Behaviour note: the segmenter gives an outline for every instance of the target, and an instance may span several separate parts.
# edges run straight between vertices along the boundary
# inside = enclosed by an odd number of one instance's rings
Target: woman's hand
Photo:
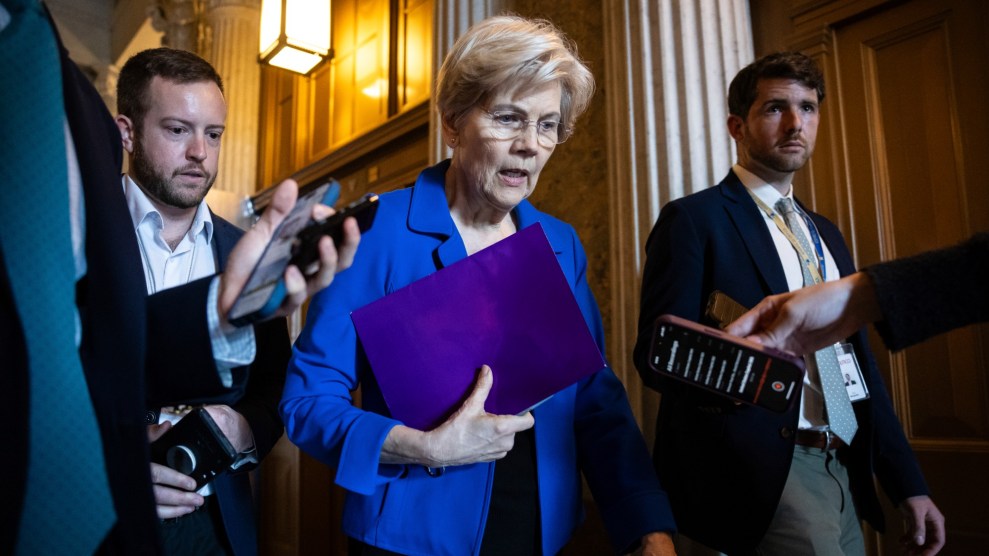
[[[493,383],[493,376],[490,367],[483,365],[473,391],[466,401],[446,422],[428,433],[402,426],[395,427],[389,434],[382,448],[381,463],[410,463],[433,467],[442,467],[492,461],[503,458],[514,445],[514,434],[529,429],[535,424],[531,412],[520,416],[496,415],[485,412],[484,405]]]

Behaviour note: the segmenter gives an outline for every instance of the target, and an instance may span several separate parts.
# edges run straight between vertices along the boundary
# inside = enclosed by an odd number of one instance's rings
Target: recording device
[[[292,247],[292,256],[289,264],[295,265],[307,275],[314,273],[318,268],[318,241],[325,235],[329,235],[337,246],[341,243],[343,233],[342,226],[345,219],[349,217],[354,217],[362,234],[370,228],[377,210],[378,202],[378,195],[369,193],[341,209],[329,217],[311,224],[298,233]]]
[[[342,224],[347,217],[354,216],[362,233],[370,228],[377,207],[378,195],[369,194],[345,207],[326,219],[313,221],[310,216],[313,207],[317,202],[334,203],[339,193],[339,183],[333,180],[324,184],[301,189],[299,198],[294,208],[278,228],[230,311],[227,319],[234,325],[241,326],[267,318],[273,314],[281,304],[285,296],[284,272],[289,264],[295,264],[306,277],[317,271],[319,266],[318,241],[324,235],[330,235],[338,246],[342,238]]]
[[[151,461],[164,465],[191,477],[196,481],[196,491],[230,466],[237,456],[237,452],[205,408],[197,408],[189,413],[151,445]]]
[[[649,366],[658,374],[685,382],[735,401],[765,408],[780,413],[787,411],[797,398],[804,378],[804,364],[801,358],[671,315],[662,315],[655,323],[649,354]]]

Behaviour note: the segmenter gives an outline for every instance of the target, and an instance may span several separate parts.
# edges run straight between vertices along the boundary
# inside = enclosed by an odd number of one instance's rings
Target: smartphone
[[[196,408],[183,418],[156,441],[151,444],[151,460],[176,470],[193,478],[196,482],[196,491],[229,467],[237,457],[237,452],[207,411],[203,408]]]
[[[722,331],[670,315],[663,315],[656,320],[650,348],[649,364],[653,371],[665,376],[688,383],[732,400],[782,413],[791,408],[802,386],[805,371],[803,360],[799,357],[730,335]]]
[[[340,184],[333,180],[300,188],[299,196],[294,207],[275,231],[273,238],[266,247],[261,257],[249,276],[248,280],[228,314],[228,319],[233,325],[241,326],[265,319],[273,314],[281,304],[285,296],[284,273],[292,258],[294,242],[297,234],[313,221],[311,215],[313,207],[318,203],[333,203],[339,195]]]
[[[311,223],[298,233],[293,243],[290,264],[295,264],[306,276],[314,273],[318,268],[319,257],[318,248],[318,242],[323,236],[328,235],[332,238],[335,244],[339,245],[343,234],[342,226],[345,219],[349,217],[354,217],[362,234],[370,228],[376,214],[378,203],[378,195],[370,193],[339,210],[328,218]]]
[[[705,314],[716,322],[723,329],[743,315],[748,309],[730,297],[719,290],[715,290],[709,296],[706,308]]]

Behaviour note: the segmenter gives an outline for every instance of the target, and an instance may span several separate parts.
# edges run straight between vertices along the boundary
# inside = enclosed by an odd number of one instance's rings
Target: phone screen
[[[292,210],[276,230],[272,241],[267,245],[261,258],[253,270],[244,288],[235,302],[228,316],[230,322],[236,325],[242,325],[267,316],[278,306],[270,307],[269,302],[278,288],[282,286],[282,277],[292,257],[292,248],[296,235],[311,222],[312,207],[323,200],[329,189],[336,181],[330,181],[314,187],[301,189],[299,198]],[[277,299],[278,305],[282,301]]]
[[[649,360],[652,369],[662,375],[679,380],[738,401],[780,412],[788,410],[796,399],[802,385],[804,373],[803,362],[800,358],[731,336],[721,331],[669,315],[663,315],[656,321]]]

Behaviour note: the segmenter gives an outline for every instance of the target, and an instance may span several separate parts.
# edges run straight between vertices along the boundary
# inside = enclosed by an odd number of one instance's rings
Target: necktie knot
[[[776,202],[775,207],[776,211],[783,215],[785,217],[790,214],[795,212],[793,202],[790,198],[786,197],[782,197]]]

